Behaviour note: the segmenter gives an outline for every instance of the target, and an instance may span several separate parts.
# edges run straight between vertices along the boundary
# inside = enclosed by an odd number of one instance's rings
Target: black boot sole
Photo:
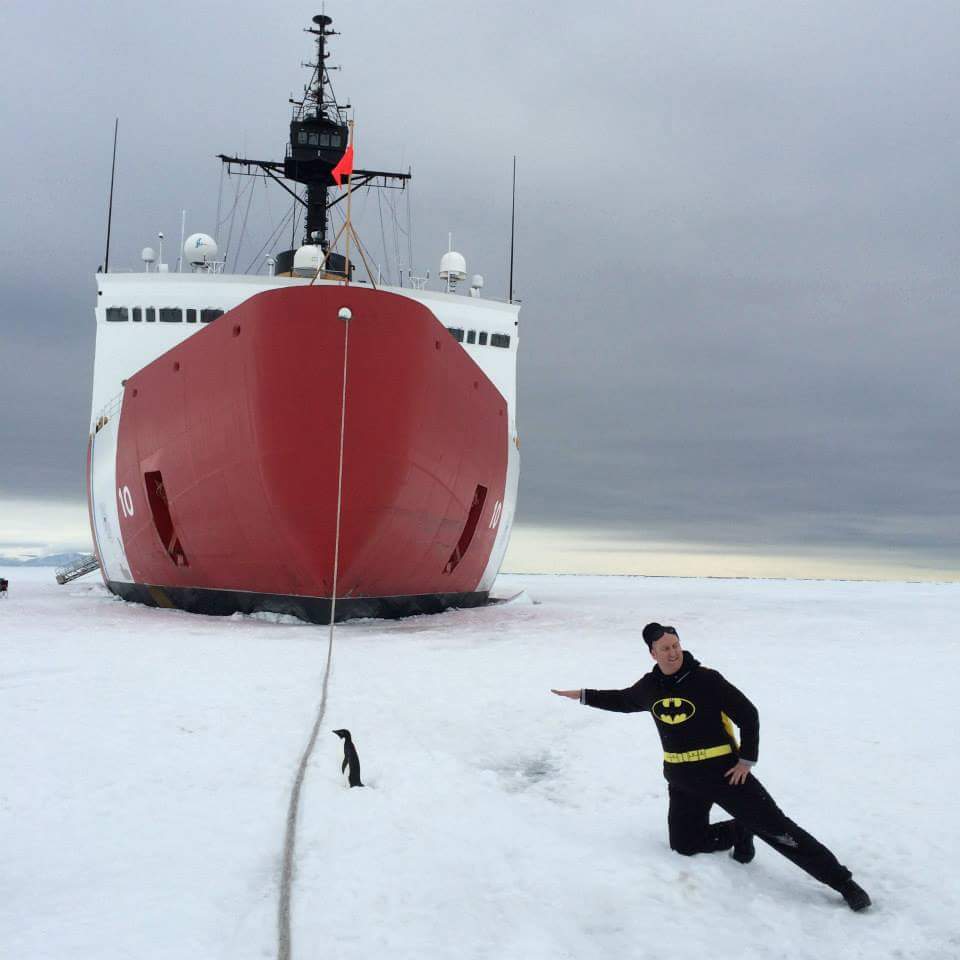
[[[860,912],[871,906],[872,902],[868,894],[860,887],[851,880],[846,888],[839,891],[850,909],[855,912]]]
[[[736,843],[731,853],[731,857],[737,862],[743,864],[748,864],[755,858],[755,846],[752,837],[748,841]]]

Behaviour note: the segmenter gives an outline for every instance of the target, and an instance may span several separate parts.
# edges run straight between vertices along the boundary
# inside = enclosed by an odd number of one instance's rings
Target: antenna
[[[105,273],[109,272],[109,259],[112,217],[112,211],[114,188],[118,126],[118,116],[115,120],[115,126],[113,146],[113,153],[111,169],[111,176],[108,209],[108,215],[106,245],[104,268]]]
[[[186,212],[185,208],[182,212],[180,246],[179,250],[180,252],[177,263],[177,272],[182,272],[182,266],[185,235],[185,228]]]
[[[513,179],[512,196],[511,219],[510,253],[509,276],[508,302],[513,303],[514,250],[515,230],[515,211],[516,189],[516,155],[513,156]]]

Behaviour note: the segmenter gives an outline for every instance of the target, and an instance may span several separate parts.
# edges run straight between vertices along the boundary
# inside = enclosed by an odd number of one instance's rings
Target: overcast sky
[[[810,557],[861,574],[960,576],[960,426],[956,354],[960,345],[960,124],[957,119],[959,8],[955,2],[654,3],[379,3],[333,0],[335,91],[355,107],[359,166],[412,170],[413,266],[435,275],[449,232],[492,296],[506,294],[511,157],[518,154],[517,294],[522,297],[519,416],[523,458],[517,556],[529,570],[567,544],[575,567],[643,572],[739,572],[745,557],[761,557],[750,573],[808,573]],[[185,207],[189,229],[216,233],[221,151],[281,160],[287,134],[288,96],[301,90],[311,41],[302,32],[319,3],[17,3],[4,13],[0,237],[0,551],[82,539],[85,455],[94,339],[94,270],[102,262],[113,119],[121,117],[111,266],[137,268],[139,251],[163,229],[173,249]],[[258,248],[287,207],[280,191],[255,194],[239,267],[259,267]],[[375,199],[358,204],[367,242],[386,270],[396,270],[396,247],[388,235],[385,253]],[[223,207],[233,202],[233,180],[225,184]]]

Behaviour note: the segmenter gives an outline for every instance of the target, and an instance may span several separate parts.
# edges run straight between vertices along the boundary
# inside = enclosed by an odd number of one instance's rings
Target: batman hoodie
[[[702,666],[689,652],[685,651],[681,668],[670,676],[664,675],[658,665],[629,688],[618,690],[582,689],[580,703],[601,709],[625,713],[649,711],[653,717],[665,752],[680,753],[730,744],[735,762],[738,758],[754,764],[758,757],[759,735],[758,711],[748,698],[716,671]],[[720,757],[693,763],[664,764],[666,777],[707,774],[722,764],[725,770],[730,766],[731,756],[727,754]],[[738,746],[730,721],[740,728],[743,746]]]

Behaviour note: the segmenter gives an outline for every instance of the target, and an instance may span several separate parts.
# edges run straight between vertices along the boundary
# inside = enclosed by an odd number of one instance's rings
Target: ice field
[[[605,960],[609,958],[896,958],[930,960],[960,957],[960,725],[958,719],[960,585],[530,576],[501,576],[499,594],[524,593],[510,604],[398,621],[357,621],[337,626],[327,716],[303,785],[292,908],[292,958],[352,960]],[[291,784],[315,716],[326,654],[327,627],[243,617],[217,619],[126,604],[108,595],[96,575],[59,588],[50,570],[11,568],[9,599],[0,601],[0,955],[21,960],[249,960],[276,956],[276,910],[285,817]],[[681,858],[666,847],[666,796],[659,744],[650,716],[609,714],[552,696],[549,687],[626,687],[653,665],[638,633],[652,619],[677,625],[684,647],[743,690],[761,711],[759,777],[786,813],[831,848],[872,896],[874,907],[861,915],[760,842],[754,863],[742,867],[723,854]],[[349,790],[340,775],[341,743],[330,730],[349,727],[358,746],[366,788]]]

